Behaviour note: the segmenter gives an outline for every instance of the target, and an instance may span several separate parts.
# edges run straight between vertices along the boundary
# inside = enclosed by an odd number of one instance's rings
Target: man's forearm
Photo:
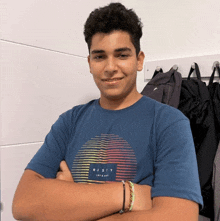
[[[22,212],[22,217],[19,217],[20,220],[49,220],[58,221],[65,220],[65,221],[72,220],[95,220],[112,214],[120,210],[122,206],[122,184],[117,182],[110,184],[83,184],[52,179],[40,179],[32,183],[30,187],[26,191],[20,199],[20,202],[16,203],[17,206],[14,209],[16,214],[16,209],[20,210],[20,215]]]
[[[160,221],[160,220],[167,221],[198,221],[199,217],[199,208],[198,204],[192,201],[184,199],[179,198],[167,197],[158,197],[158,201],[155,200],[155,203],[152,208],[144,210],[127,212],[121,215],[122,214],[115,214],[96,220],[97,221],[116,221],[114,220],[123,221]]]
[[[133,212],[129,212],[122,214],[117,213],[117,214],[110,215],[100,219],[96,220],[97,221],[113,221],[117,220],[122,221],[132,221],[136,220],[141,221],[156,221],[155,219],[153,220],[152,218],[151,211],[137,211]]]

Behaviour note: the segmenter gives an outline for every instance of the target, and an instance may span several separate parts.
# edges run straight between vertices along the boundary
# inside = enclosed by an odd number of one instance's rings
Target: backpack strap
[[[215,73],[216,69],[219,75],[219,79],[220,77],[220,69],[219,65],[216,65],[216,67],[214,67],[213,72],[211,76],[209,81],[209,85],[212,85],[213,83]]]
[[[152,79],[159,73],[163,73],[163,69],[161,67],[158,71],[156,68],[153,76]]]
[[[199,68],[197,63],[194,62],[195,66],[195,69],[192,67],[191,68],[187,79],[190,80],[190,77],[194,70],[195,70],[195,72],[198,80],[201,80],[201,76]]]

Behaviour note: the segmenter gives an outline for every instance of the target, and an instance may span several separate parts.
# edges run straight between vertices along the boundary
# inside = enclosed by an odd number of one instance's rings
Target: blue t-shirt
[[[99,104],[99,100],[93,100],[86,104],[77,106],[60,115],[59,119],[55,122],[47,136],[44,143],[27,166],[26,169],[30,169],[40,174],[46,178],[55,178],[61,161],[65,160],[71,172],[75,182],[88,183],[97,183],[112,182],[124,180],[129,180],[137,184],[143,184],[152,186],[151,193],[152,198],[159,196],[166,196],[184,198],[194,201],[203,206],[203,201],[201,193],[195,149],[191,131],[189,121],[180,111],[174,108],[144,96],[131,106],[121,110],[107,110],[102,108]]]

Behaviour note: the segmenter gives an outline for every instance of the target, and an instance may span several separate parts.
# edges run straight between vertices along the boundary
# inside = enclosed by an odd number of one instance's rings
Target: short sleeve
[[[203,205],[203,202],[201,193],[201,189],[199,181],[198,168],[194,144],[191,131],[190,126],[188,119],[184,118],[180,119],[176,118],[176,120],[171,123],[166,123],[162,125],[158,125],[156,129],[155,140],[156,152],[154,172],[155,174],[154,184],[152,188],[152,198],[159,196],[168,196],[172,197],[183,198],[197,202],[202,209]]]
[[[67,143],[68,145],[69,135],[69,131],[67,126],[65,122],[65,118],[66,114],[62,114],[58,119],[52,126],[50,131],[47,135],[43,144],[31,160],[25,169],[30,169],[40,174],[46,178],[55,178],[56,174],[59,169],[60,161],[64,160],[66,149]]]

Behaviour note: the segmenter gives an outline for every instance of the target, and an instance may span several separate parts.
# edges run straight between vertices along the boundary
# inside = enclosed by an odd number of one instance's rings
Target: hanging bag
[[[213,169],[213,165],[214,159],[218,144],[217,139],[214,122],[214,116],[212,106],[209,104],[211,103],[208,89],[205,83],[201,79],[199,68],[197,63],[195,63],[195,69],[191,67],[187,80],[183,80],[181,90],[180,97],[180,101],[178,109],[184,113],[190,121],[191,128],[194,141],[195,145],[198,167],[199,176],[202,193],[203,198],[204,206],[202,210],[200,210],[199,214],[209,218],[213,219],[214,215],[214,208],[213,189],[211,184]],[[195,70],[196,78],[191,78],[191,74]]]
[[[220,71],[219,62],[216,66],[215,68],[214,66],[213,72],[210,78],[208,88],[210,95],[213,107],[214,112],[214,116],[216,125],[216,129],[218,134],[218,138],[220,141],[220,84],[217,82],[213,82],[215,74],[215,72],[217,72],[220,80]]]
[[[197,152],[202,142],[201,137],[205,138],[207,131],[209,125],[206,125],[206,121],[205,120],[208,116],[208,107],[210,103],[210,99],[209,92],[204,82],[202,82],[201,77],[200,71],[197,63],[195,63],[195,69],[191,67],[187,80],[183,80],[182,83],[180,97],[180,102],[178,108],[180,110],[187,116],[190,121],[191,127],[193,134],[196,150]],[[191,78],[191,74],[195,71],[196,75],[196,78]]]
[[[215,221],[219,221],[220,219],[220,171],[220,85],[217,81],[213,83],[215,72],[217,71],[220,80],[220,72],[219,63],[217,63],[213,70],[213,72],[210,78],[208,88],[210,95],[213,107],[214,112],[215,124],[218,135],[219,145],[217,150],[216,153],[213,166],[213,172],[212,185],[214,193],[214,209]]]
[[[182,77],[180,73],[176,70],[172,68],[169,71],[165,73],[164,74],[161,68],[158,72],[156,69],[152,78],[145,87],[141,93],[143,95],[147,96],[160,102],[174,107],[177,108],[179,104],[180,93],[181,87]]]

